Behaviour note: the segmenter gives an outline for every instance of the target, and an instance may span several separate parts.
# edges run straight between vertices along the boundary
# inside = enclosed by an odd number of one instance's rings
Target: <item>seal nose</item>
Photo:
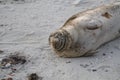
[[[66,39],[64,35],[65,34],[59,33],[61,32],[58,32],[51,34],[49,38],[49,44],[53,46],[52,47],[56,50],[59,51],[63,50],[64,46],[65,48]]]

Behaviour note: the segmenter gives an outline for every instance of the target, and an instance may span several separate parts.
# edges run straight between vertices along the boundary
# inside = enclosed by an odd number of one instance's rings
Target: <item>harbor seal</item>
[[[59,56],[64,57],[74,57],[87,56],[92,55],[97,52],[96,50],[102,45],[114,39],[119,37],[120,35],[120,2],[116,2],[118,3],[115,3],[98,7],[94,9],[87,10],[76,14],[69,18],[64,24],[61,28],[50,34],[49,39],[49,43],[52,48]]]

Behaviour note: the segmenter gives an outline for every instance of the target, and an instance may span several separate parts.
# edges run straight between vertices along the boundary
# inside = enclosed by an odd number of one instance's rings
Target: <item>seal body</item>
[[[119,37],[120,35],[120,3],[115,3],[111,4],[98,7],[94,9],[84,11],[76,14],[69,18],[61,28],[50,34],[49,41],[50,45],[57,54],[62,57],[73,57],[86,56],[94,54],[99,47],[103,44],[112,40]]]

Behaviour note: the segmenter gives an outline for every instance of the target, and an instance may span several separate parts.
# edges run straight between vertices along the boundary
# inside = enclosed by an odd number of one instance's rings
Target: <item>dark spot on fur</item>
[[[112,17],[112,15],[107,12],[104,12],[106,13],[102,14],[103,17],[108,18],[108,19]]]

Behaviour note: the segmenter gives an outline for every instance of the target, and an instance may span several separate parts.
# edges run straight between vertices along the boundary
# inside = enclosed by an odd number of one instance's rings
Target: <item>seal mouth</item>
[[[53,48],[57,51],[62,51],[66,49],[67,49],[68,45],[69,47],[70,39],[67,31],[63,30],[60,31],[58,31],[50,35],[49,40],[49,44],[52,45]]]

